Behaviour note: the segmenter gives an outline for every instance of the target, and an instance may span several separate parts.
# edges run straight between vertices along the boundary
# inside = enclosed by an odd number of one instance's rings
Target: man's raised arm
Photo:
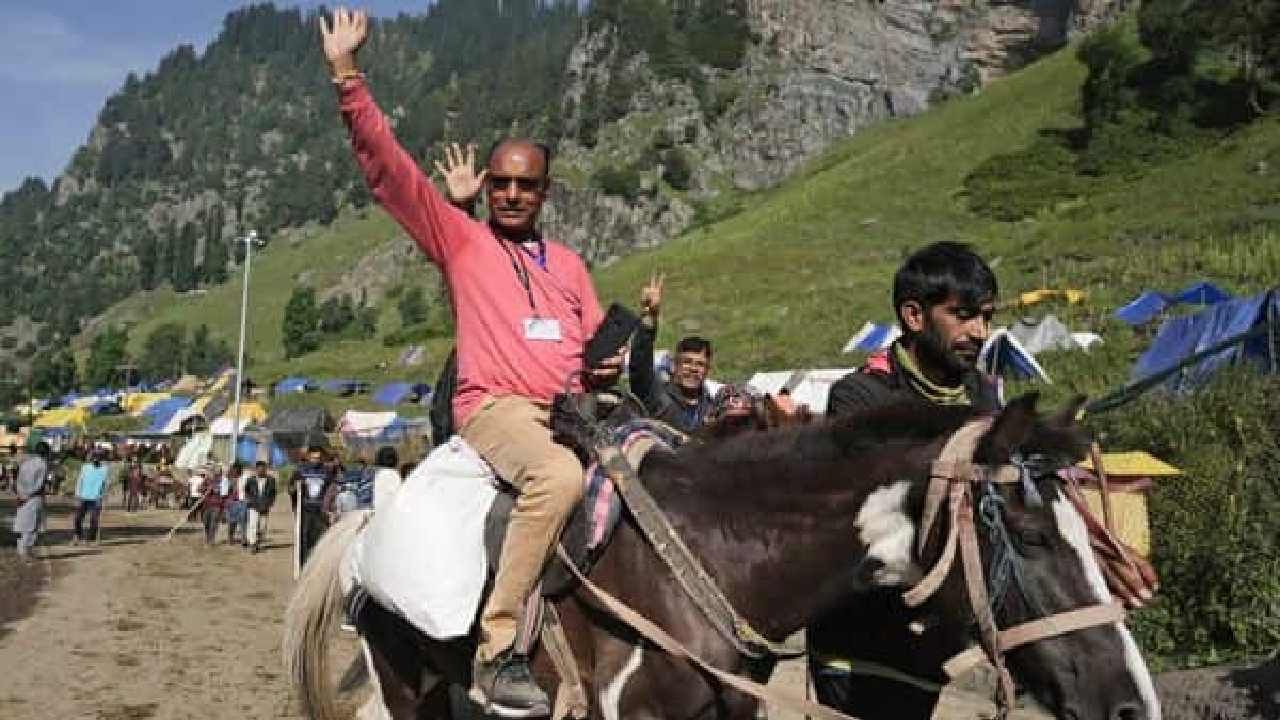
[[[385,116],[376,105],[356,62],[356,54],[368,37],[368,18],[365,12],[336,8],[330,25],[322,16],[319,20],[324,52],[339,94],[339,109],[348,128],[355,156],[373,196],[437,264],[445,264],[455,244],[465,241],[469,217],[446,200],[398,142]]]

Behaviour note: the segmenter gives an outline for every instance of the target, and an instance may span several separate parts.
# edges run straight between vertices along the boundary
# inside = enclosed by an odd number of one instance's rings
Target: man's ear
[[[914,300],[906,300],[898,308],[899,321],[902,325],[902,329],[906,332],[914,334],[922,332],[926,324],[925,310],[922,304]]]

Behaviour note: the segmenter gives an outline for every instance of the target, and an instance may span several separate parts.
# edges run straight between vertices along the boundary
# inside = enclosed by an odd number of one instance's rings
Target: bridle
[[[975,524],[975,509],[986,515],[987,528],[1003,530],[1003,523],[993,525],[989,514],[1000,510],[990,498],[999,498],[992,487],[1025,483],[1023,468],[1013,464],[994,466],[975,464],[972,459],[979,440],[993,425],[994,417],[984,416],[969,421],[949,438],[937,460],[931,464],[930,476],[916,552],[922,557],[945,506],[949,521],[938,559],[922,580],[902,595],[909,607],[918,607],[938,591],[950,573],[959,553],[969,603],[979,628],[979,646],[962,652],[944,663],[944,671],[954,679],[985,658],[995,669],[998,679],[997,699],[1002,717],[1015,705],[1015,685],[1003,657],[1010,651],[1027,644],[1088,628],[1124,621],[1125,613],[1120,602],[1102,603],[1046,616],[1003,630],[996,623],[989,593],[991,579],[984,573]],[[1004,588],[1000,588],[997,597],[1002,597]]]

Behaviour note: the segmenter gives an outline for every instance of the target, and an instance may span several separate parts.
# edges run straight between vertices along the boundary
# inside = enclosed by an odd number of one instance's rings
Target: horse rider
[[[710,371],[712,356],[712,344],[703,338],[692,336],[681,339],[676,347],[671,378],[667,381],[656,376],[653,359],[653,351],[662,299],[663,277],[656,276],[642,289],[641,304],[641,322],[633,338],[628,373],[632,391],[645,405],[651,416],[687,433],[692,433],[702,428],[715,403],[706,386],[706,379]]]
[[[440,192],[396,140],[389,121],[378,108],[356,63],[356,53],[368,36],[367,15],[338,8],[329,25],[322,21],[323,46],[337,90],[340,113],[349,129],[353,150],[373,196],[439,268],[448,286],[457,333],[458,385],[452,408],[458,432],[520,494],[510,520],[492,590],[479,619],[479,641],[473,668],[473,696],[498,714],[511,717],[549,714],[549,700],[532,677],[527,658],[513,649],[526,600],[535,587],[563,527],[583,494],[583,471],[573,451],[554,442],[549,426],[549,403],[572,377],[572,389],[582,389],[581,375],[593,384],[613,382],[621,372],[621,353],[594,368],[584,369],[584,349],[604,318],[587,267],[570,248],[543,238],[535,225],[550,186],[550,148],[526,139],[503,139],[492,151],[485,171],[473,173],[474,147],[460,163],[461,148],[453,147],[454,171],[442,174],[453,203]],[[488,221],[474,220],[456,206],[459,200],[477,197],[482,188],[487,189]]]

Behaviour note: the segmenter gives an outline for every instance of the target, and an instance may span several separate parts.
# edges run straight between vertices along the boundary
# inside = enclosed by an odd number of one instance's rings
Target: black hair
[[[704,353],[709,361],[713,357],[712,346],[710,341],[698,336],[690,336],[684,338],[679,341],[676,347],[676,353]]]
[[[954,296],[964,303],[975,307],[987,302],[993,302],[998,295],[998,285],[994,274],[984,260],[974,252],[968,244],[946,241],[931,244],[913,253],[895,273],[893,288],[893,307],[896,316],[905,302],[916,301],[926,310]]]
[[[375,457],[375,465],[379,467],[396,469],[398,465],[398,455],[395,449],[390,446],[382,446],[377,451]]]
[[[231,471],[242,472],[244,468],[243,463],[237,460],[231,464],[230,469]]]
[[[49,457],[51,450],[50,446],[45,441],[39,441],[35,447],[35,454],[42,458],[46,459]]]
[[[258,460],[255,464],[256,469],[257,468],[263,468],[267,467],[267,462],[262,460]]]

